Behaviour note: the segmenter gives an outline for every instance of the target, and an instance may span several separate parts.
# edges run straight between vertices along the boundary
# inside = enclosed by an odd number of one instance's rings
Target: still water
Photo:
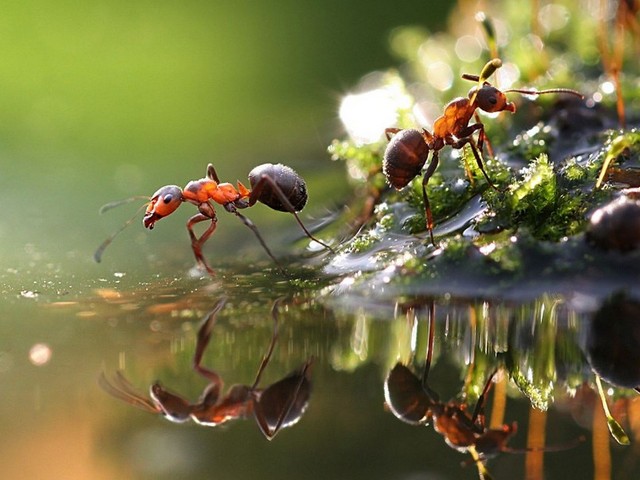
[[[632,446],[618,446],[609,435],[585,352],[594,306],[547,295],[528,302],[413,296],[390,302],[383,298],[341,302],[334,289],[341,283],[307,262],[291,262],[285,275],[261,259],[251,266],[225,265],[216,269],[216,277],[195,278],[168,261],[156,261],[154,268],[114,271],[105,267],[92,279],[69,278],[54,273],[36,289],[4,292],[6,305],[0,325],[3,340],[0,355],[1,390],[0,407],[4,431],[0,456],[4,478],[378,478],[382,479],[479,478],[470,456],[454,451],[431,426],[410,425],[397,419],[385,406],[384,381],[396,362],[402,362],[420,377],[426,356],[429,321],[434,311],[435,331],[429,385],[443,400],[468,398],[470,412],[490,373],[499,369],[486,406],[487,426],[517,423],[517,432],[507,444],[514,449],[543,444],[569,448],[558,452],[503,453],[487,463],[493,478],[542,478],[560,478],[568,467],[582,478],[637,478],[638,402],[633,396],[610,399],[611,410],[632,438]],[[278,298],[278,334],[274,352],[261,377],[260,386],[272,385],[308,361],[311,391],[307,407],[296,424],[281,429],[270,443],[265,439],[252,415],[214,428],[187,422],[181,425],[117,399],[98,384],[102,374],[116,385],[118,372],[145,398],[154,381],[195,403],[208,382],[191,368],[200,323],[223,296],[227,303],[218,314],[201,365],[218,373],[225,382],[223,392],[233,384],[251,385],[272,338],[274,325],[271,309]]]

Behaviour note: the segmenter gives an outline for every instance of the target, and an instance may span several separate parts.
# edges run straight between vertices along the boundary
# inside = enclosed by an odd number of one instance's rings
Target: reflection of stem
[[[609,446],[609,431],[605,426],[607,423],[606,415],[607,417],[608,406],[606,406],[606,401],[602,401],[602,408],[595,407],[593,417],[593,437],[592,444],[594,464],[594,480],[609,480],[611,477],[611,456]],[[599,390],[601,390],[601,382],[596,375],[596,380]]]
[[[491,414],[490,429],[499,429],[503,426],[506,406],[506,397],[507,375],[501,374],[503,375],[498,375],[499,379],[494,385],[494,394]]]
[[[544,451],[546,432],[546,422],[547,416],[546,411],[542,411],[534,408],[530,408],[527,441],[527,450],[525,462],[526,479],[539,479],[544,478]]]
[[[484,464],[480,458],[473,444],[468,450],[472,457],[477,467],[479,475],[480,480],[493,480],[493,478]]]
[[[609,409],[604,391],[602,385],[600,377],[596,374],[596,383],[601,402],[606,419],[607,425],[612,437],[621,445],[630,445],[630,440],[629,438],[621,426],[612,415]]]

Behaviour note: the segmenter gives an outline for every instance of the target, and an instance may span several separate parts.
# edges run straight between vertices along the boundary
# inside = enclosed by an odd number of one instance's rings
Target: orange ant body
[[[433,220],[426,189],[428,183],[439,163],[439,151],[448,145],[457,150],[469,145],[479,168],[487,182],[492,188],[496,189],[485,171],[481,156],[486,138],[484,127],[477,114],[478,109],[491,113],[506,111],[514,113],[517,106],[507,100],[505,93],[514,92],[527,95],[538,95],[552,93],[566,93],[582,97],[580,93],[570,89],[562,88],[543,90],[510,89],[502,91],[485,81],[502,65],[501,60],[496,58],[487,63],[479,76],[464,73],[461,78],[479,83],[469,91],[468,98],[456,98],[446,105],[443,114],[435,120],[432,133],[427,130],[388,128],[384,132],[389,141],[383,157],[383,172],[389,184],[399,190],[403,188],[422,171],[431,151],[431,160],[423,176],[422,191],[425,208],[426,224],[432,244],[435,245],[433,233]],[[468,125],[474,115],[476,123]],[[477,143],[472,135],[478,131]]]
[[[157,221],[171,214],[185,201],[198,207],[198,213],[189,219],[186,226],[191,240],[192,249],[198,265],[206,269],[209,274],[215,274],[202,254],[202,247],[214,232],[217,226],[217,217],[213,202],[219,204],[228,212],[235,214],[254,234],[274,263],[279,264],[263,239],[254,223],[238,211],[255,205],[258,201],[277,211],[290,212],[308,237],[331,251],[329,246],[316,238],[308,231],[296,213],[307,204],[306,182],[290,167],[280,164],[265,164],[255,167],[249,174],[251,191],[239,181],[236,187],[229,183],[221,183],[213,165],[209,163],[205,177],[188,183],[184,189],[174,185],[163,186],[153,194],[144,214],[143,225],[149,229],[153,229]],[[93,257],[98,263],[104,250],[118,233],[130,223],[132,219],[100,246]],[[193,229],[194,225],[206,221],[212,222],[198,238]],[[112,207],[108,204],[103,209]]]
[[[484,406],[497,369],[491,373],[470,415],[466,404],[452,400],[445,403],[439,400],[439,395],[428,385],[428,377],[431,365],[435,333],[435,305],[432,301],[430,308],[429,331],[425,365],[421,379],[406,366],[399,362],[392,368],[384,382],[384,393],[386,405],[396,418],[411,425],[427,425],[432,422],[435,431],[442,435],[446,443],[452,448],[462,453],[470,453],[479,470],[480,478],[491,478],[484,464],[486,460],[502,452],[519,453],[530,451],[530,449],[513,449],[507,445],[509,439],[517,433],[517,423],[505,424],[498,428],[487,428],[485,424]],[[541,451],[558,451],[572,448],[576,442],[565,445],[545,447]]]
[[[261,362],[252,386],[238,384],[231,386],[226,394],[221,396],[223,381],[219,374],[201,365],[203,354],[209,342],[217,314],[226,302],[222,299],[205,318],[198,332],[193,364],[194,369],[210,382],[203,392],[198,402],[192,403],[182,397],[166,389],[157,382],[150,386],[149,399],[138,392],[119,371],[111,382],[103,373],[99,379],[99,384],[106,392],[115,397],[150,413],[160,414],[172,422],[181,423],[191,420],[200,425],[215,427],[232,420],[253,416],[261,431],[269,441],[283,428],[291,426],[299,421],[307,407],[311,390],[310,375],[311,359],[299,369],[263,389],[257,388],[263,372],[269,362],[274,349],[277,337],[277,301],[273,307],[274,331],[267,352]]]

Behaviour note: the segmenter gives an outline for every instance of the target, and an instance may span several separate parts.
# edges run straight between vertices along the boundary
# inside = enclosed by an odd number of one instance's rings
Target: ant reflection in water
[[[487,428],[485,422],[484,407],[488,394],[498,370],[494,370],[490,375],[471,414],[466,403],[451,400],[445,403],[439,400],[439,395],[429,386],[428,379],[431,364],[435,332],[435,305],[432,301],[430,308],[429,323],[429,333],[424,371],[421,379],[405,365],[398,363],[392,368],[385,380],[384,387],[385,402],[391,412],[400,420],[411,425],[422,426],[432,423],[435,431],[442,435],[449,446],[462,453],[469,453],[477,467],[481,479],[490,479],[491,477],[485,465],[486,460],[502,452],[513,453],[523,453],[529,451],[558,451],[572,448],[577,442],[565,445],[548,447],[541,449],[514,449],[508,446],[507,442],[517,431],[517,423],[505,424],[500,428]]]
[[[226,302],[222,299],[205,318],[197,334],[197,341],[193,364],[194,369],[210,382],[196,403],[191,403],[181,396],[168,390],[157,382],[150,386],[149,398],[137,392],[121,372],[117,372],[113,379],[109,380],[104,373],[100,376],[99,384],[106,392],[117,398],[148,412],[160,414],[172,422],[183,423],[190,419],[201,425],[215,427],[232,420],[253,416],[262,433],[269,441],[283,428],[292,426],[299,421],[307,408],[311,389],[310,377],[312,360],[310,359],[297,370],[263,389],[258,387],[261,377],[271,358],[278,335],[278,300],[273,304],[272,313],[274,324],[274,331],[266,353],[261,362],[252,386],[238,384],[231,386],[225,395],[221,395],[223,386],[223,380],[218,373],[201,365],[203,354],[210,340],[213,327],[218,313]]]

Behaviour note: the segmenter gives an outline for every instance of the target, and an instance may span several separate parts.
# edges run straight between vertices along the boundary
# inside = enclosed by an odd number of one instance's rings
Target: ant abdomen
[[[301,211],[306,204],[308,198],[305,180],[297,174],[292,168],[281,164],[272,164],[268,163],[257,166],[248,175],[252,190],[256,188],[261,181],[263,184],[258,200],[262,203],[277,211],[287,212],[291,211],[283,203],[271,183],[265,179],[270,178],[279,188],[292,205],[295,211]]]
[[[429,148],[421,132],[415,129],[404,129],[395,134],[388,144],[383,157],[383,172],[389,184],[397,189],[403,189],[414,178],[420,173],[427,159],[429,152]]]

